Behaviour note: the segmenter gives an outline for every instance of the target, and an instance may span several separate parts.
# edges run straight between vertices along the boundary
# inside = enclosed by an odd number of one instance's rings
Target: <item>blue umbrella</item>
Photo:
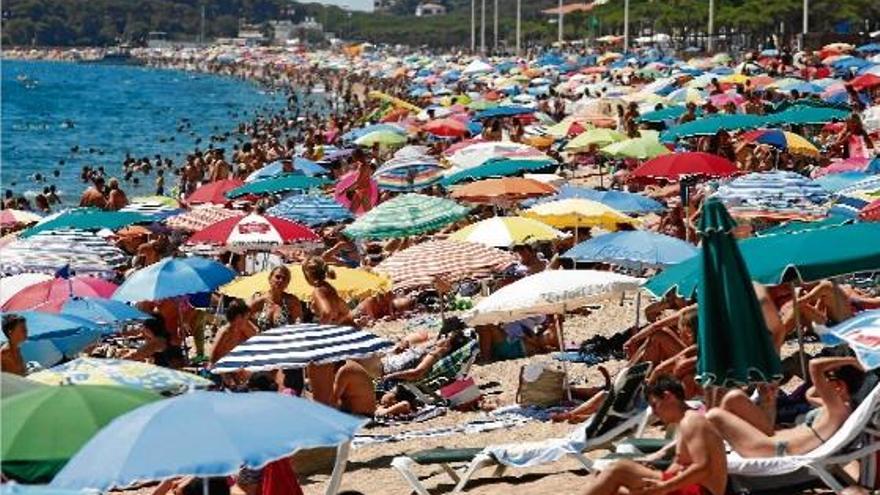
[[[329,196],[314,194],[294,194],[267,210],[268,214],[295,221],[311,226],[334,222],[344,222],[354,218],[351,212]]]
[[[152,316],[129,305],[119,301],[109,299],[93,298],[70,298],[62,307],[62,314],[74,316],[93,321],[100,324],[113,324],[128,321],[150,319]]]
[[[314,161],[301,157],[294,157],[293,161],[294,173],[310,176],[324,175],[328,173],[326,169]],[[283,168],[283,164],[281,160],[277,160],[250,174],[245,180],[245,182],[251,182],[262,179],[273,177],[284,174]]]
[[[845,172],[837,174],[828,174],[815,180],[815,182],[819,184],[827,191],[833,193],[852,185],[870,176],[870,174],[854,171],[856,172]]]
[[[871,43],[860,46],[855,50],[866,53],[871,53],[880,52],[880,43]]]
[[[554,161],[541,159],[537,160],[513,159],[502,158],[489,160],[480,165],[466,169],[457,171],[445,176],[439,183],[445,187],[447,187],[466,180],[477,180],[482,178],[512,176],[523,172],[539,170],[545,168],[551,167],[557,165]]]
[[[253,469],[287,456],[300,449],[340,445],[336,468],[344,468],[348,443],[365,421],[308,400],[269,392],[238,394],[196,391],[141,407],[116,418],[87,443],[53,480],[51,487],[74,489],[92,488],[104,491],[127,486],[133,483],[187,475],[201,477],[227,476],[237,473],[242,466]],[[327,493],[336,493],[342,469],[336,469]]]
[[[90,490],[70,490],[60,489],[39,485],[21,485],[14,483],[6,483],[0,486],[0,495],[98,495],[97,492]]]
[[[506,117],[532,113],[536,112],[536,109],[522,106],[500,106],[491,108],[478,113],[474,116],[474,120],[481,120],[489,118]]]
[[[26,319],[28,333],[28,339],[22,344],[21,349],[23,357],[26,362],[36,361],[45,367],[54,365],[66,357],[71,359],[88,346],[102,338],[99,326],[88,320],[71,315],[46,313],[34,311],[15,312]],[[7,341],[6,336],[0,333],[0,344]]]
[[[608,263],[631,268],[652,267],[660,267],[678,263],[694,256],[699,252],[696,247],[679,239],[667,235],[644,231],[626,231],[606,234],[580,243],[565,253],[564,257],[571,258],[578,262],[593,262]]]
[[[664,206],[655,200],[638,194],[619,191],[602,191],[568,185],[564,185],[558,189],[557,195],[522,203],[526,206],[564,199],[570,199],[574,198],[587,199],[599,202],[624,213],[630,214],[656,212],[664,210]]]
[[[123,283],[113,295],[113,299],[127,302],[154,301],[186,295],[209,292],[234,279],[236,275],[234,271],[219,263],[205,258],[192,257],[190,258],[167,258],[136,272]]]

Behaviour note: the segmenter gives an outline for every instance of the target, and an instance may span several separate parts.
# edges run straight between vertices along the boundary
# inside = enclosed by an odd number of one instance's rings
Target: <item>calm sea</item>
[[[283,96],[266,93],[256,85],[232,78],[139,67],[22,61],[2,61],[2,158],[0,180],[3,188],[30,195],[50,183],[55,184],[65,201],[75,201],[85,186],[80,179],[81,168],[86,165],[103,166],[108,175],[122,178],[121,164],[128,152],[137,157],[161,155],[179,164],[182,156],[196,147],[207,148],[211,134],[235,133],[238,123],[250,119],[262,108],[276,108],[285,104]],[[130,195],[151,194],[155,175],[136,174],[141,186],[136,186],[131,182],[121,184]],[[38,172],[49,177],[48,182],[34,182],[33,175]],[[225,148],[229,157],[234,140],[214,145]],[[174,178],[166,177],[166,190],[174,183]],[[189,119],[190,127],[178,130],[185,119]],[[61,178],[51,176],[56,169]]]

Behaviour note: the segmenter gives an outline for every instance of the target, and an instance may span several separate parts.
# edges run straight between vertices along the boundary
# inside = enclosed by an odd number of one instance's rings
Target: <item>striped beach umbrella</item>
[[[243,217],[236,217],[220,221],[194,234],[187,240],[187,244],[203,244],[220,245],[235,248],[250,249],[265,248],[302,241],[319,241],[319,237],[314,231],[300,224],[280,218],[253,213]]]
[[[350,359],[364,359],[386,352],[394,345],[390,341],[359,329],[345,326],[310,324],[299,324],[279,327],[265,331],[249,339],[235,348],[216,363],[211,371],[216,374],[231,373],[242,369],[253,372],[283,369],[297,369],[304,368],[311,364],[322,364],[338,362]]]
[[[224,207],[210,204],[205,204],[196,207],[189,211],[170,217],[165,220],[165,224],[171,228],[188,232],[194,232],[202,230],[216,223],[230,218],[241,217],[246,214],[242,211],[229,209]]]
[[[399,196],[380,204],[359,218],[344,230],[347,236],[357,239],[382,239],[404,237],[437,230],[464,217],[468,213],[468,208],[446,199],[412,193]]]
[[[25,239],[17,239],[4,246],[0,261],[0,273],[7,275],[31,272],[52,274],[68,265],[71,272],[81,275],[95,275],[113,279],[116,270],[128,262],[129,257],[121,250],[93,232],[74,230],[45,231]]]
[[[270,208],[265,212],[271,215],[312,226],[330,223],[344,222],[355,218],[349,210],[329,196],[320,194],[295,194],[286,198],[276,205]]]
[[[751,173],[736,179],[720,187],[714,195],[727,204],[733,206],[741,206],[778,209],[784,209],[799,205],[819,204],[827,200],[828,194],[822,186],[814,181],[797,173],[788,171],[774,171],[762,173]]]
[[[173,392],[180,393],[192,388],[206,388],[211,385],[210,381],[195,374],[183,372],[146,363],[119,359],[106,359],[83,357],[33,374],[27,378],[43,384],[56,386],[69,385],[111,385],[138,389],[161,393]]]
[[[744,133],[741,137],[742,141],[769,145],[781,150],[786,151],[790,153],[811,156],[819,156],[819,150],[809,141],[805,138],[797,134],[791,132],[774,129],[760,129]]]
[[[388,161],[378,168],[373,177],[381,189],[392,191],[415,191],[423,189],[436,183],[442,178],[443,166],[435,158],[425,155],[403,155]]]
[[[510,253],[476,243],[453,240],[436,240],[416,245],[394,254],[378,265],[375,270],[392,278],[394,289],[408,289],[432,286],[436,277],[442,277],[453,283],[465,280],[476,280],[490,277],[504,270],[517,262],[516,257]]]

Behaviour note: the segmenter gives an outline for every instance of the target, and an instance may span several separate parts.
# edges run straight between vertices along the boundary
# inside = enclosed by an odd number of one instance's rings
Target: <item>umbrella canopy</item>
[[[838,108],[830,107],[821,107],[806,105],[794,105],[778,113],[767,115],[764,119],[767,125],[813,125],[824,124],[833,121],[838,120],[842,121],[848,118],[850,111]]]
[[[605,271],[583,270],[548,270],[528,276],[502,288],[482,300],[463,316],[470,325],[496,324],[520,320],[527,317],[562,313],[579,308],[609,294],[638,289],[641,279]]]
[[[450,169],[441,180],[440,184],[447,187],[466,180],[474,180],[492,177],[501,177],[519,174],[528,171],[534,171],[553,166],[557,163],[550,159],[546,160],[528,159],[512,159],[502,158],[488,161],[480,165],[473,167],[461,169]]]
[[[815,181],[830,193],[834,193],[850,186],[870,176],[863,172],[852,171],[852,172],[833,173],[819,176]]]
[[[511,142],[487,141],[489,142],[478,142],[463,147],[448,155],[447,160],[453,167],[453,172],[479,166],[488,162],[506,159],[518,161],[531,160],[542,162],[553,161],[549,156],[532,146]]]
[[[366,212],[378,203],[379,197],[379,190],[378,185],[375,180],[369,178],[369,190],[368,205],[364,205],[360,200],[357,205],[353,204],[353,193],[357,188],[358,177],[360,172],[358,170],[354,170],[341,177],[334,187],[334,199],[358,216]]]
[[[380,166],[373,176],[379,187],[384,190],[395,191],[414,191],[426,188],[438,182],[442,178],[443,167],[435,158],[421,154],[404,154],[391,159]]]
[[[41,273],[21,273],[23,274],[14,275],[0,278],[0,305],[5,304],[7,300],[23,289],[35,284],[54,279],[52,275]]]
[[[490,118],[507,117],[534,113],[537,109],[521,106],[498,106],[496,107],[490,108],[477,113],[474,117],[474,120],[482,120]]]
[[[774,129],[764,129],[746,132],[739,138],[743,141],[769,145],[781,150],[794,154],[798,154],[810,156],[819,156],[819,150],[810,142],[805,138],[791,132]]]
[[[34,272],[53,274],[69,265],[69,271],[79,275],[93,275],[108,278],[115,278],[117,269],[127,264],[128,256],[121,250],[93,232],[78,230],[43,231],[25,239],[17,239],[4,246],[0,262],[0,272],[7,274]]]
[[[564,257],[571,258],[578,262],[592,262],[607,263],[632,268],[655,267],[662,267],[679,263],[698,254],[699,250],[689,243],[667,235],[645,231],[625,231],[602,235],[578,244],[564,254]]]
[[[503,248],[510,248],[516,245],[528,244],[536,242],[556,240],[560,238],[569,237],[566,233],[559,231],[540,221],[522,217],[492,217],[463,228],[450,235],[448,239],[477,243],[492,247]]]
[[[880,173],[880,158],[852,157],[851,158],[839,160],[832,160],[828,166],[819,169],[814,172],[814,177],[820,177],[828,175],[839,174],[849,172],[859,172],[867,174],[876,174]]]
[[[305,190],[326,185],[330,182],[328,179],[295,174],[288,174],[252,182],[230,190],[226,194],[226,198],[233,199],[248,195],[254,195],[273,194],[292,191]]]
[[[442,118],[433,120],[422,126],[422,129],[427,132],[436,136],[445,137],[461,137],[469,132],[468,126],[462,121],[455,118]]]
[[[510,253],[475,243],[450,240],[427,241],[395,253],[375,267],[376,271],[388,275],[393,281],[394,289],[407,289],[433,286],[435,277],[441,276],[453,283],[469,279],[479,279],[494,276],[517,262],[517,258]]]
[[[366,147],[370,147],[376,144],[383,146],[397,146],[405,144],[407,141],[407,137],[400,133],[387,130],[375,130],[377,131],[370,132],[356,139],[354,143],[359,146]]]
[[[338,266],[333,266],[335,277],[327,280],[330,284],[344,300],[361,300],[372,295],[388,292],[391,288],[392,284],[390,279],[383,275],[362,269],[356,269]],[[232,282],[220,288],[219,292],[225,295],[246,300],[252,297],[256,293],[266,293],[269,289],[269,276],[272,271],[268,270],[251,275],[238,278]],[[291,280],[287,287],[286,291],[294,295],[301,300],[310,301],[313,295],[313,289],[308,283],[299,264],[286,265],[291,273]]]
[[[770,235],[746,239],[739,242],[740,250],[753,279],[761,283],[774,285],[793,280],[808,282],[829,277],[880,269],[880,225],[872,223],[861,223],[808,230],[781,235]],[[675,288],[679,294],[689,298],[694,294],[700,277],[701,267],[697,259],[691,259],[671,267],[648,281],[646,288],[654,294],[660,296]],[[821,249],[822,246],[834,246],[834,249]]]
[[[113,211],[106,211],[89,208],[79,208],[64,212],[50,219],[46,219],[21,233],[21,238],[31,237],[41,232],[66,229],[89,230],[99,230],[103,229],[116,230],[126,226],[138,223],[149,223],[153,221],[152,217],[136,213]]]
[[[226,219],[237,217],[241,217],[246,214],[242,211],[229,209],[221,206],[207,204],[205,205],[200,205],[186,212],[170,217],[165,220],[165,224],[171,228],[188,232],[198,232],[209,226]]]
[[[196,257],[189,258],[166,258],[134,273],[121,285],[113,295],[113,299],[128,302],[155,301],[185,295],[210,292],[235,278],[235,272],[221,264],[204,258]]]
[[[821,185],[795,172],[787,171],[773,171],[761,173],[750,173],[721,186],[714,195],[728,205],[761,208],[783,209],[798,205],[806,205],[822,203],[828,199],[828,194]]]
[[[639,194],[613,190],[603,191],[568,185],[562,185],[556,195],[532,201],[532,204],[538,204],[565,199],[581,198],[599,202],[623,213],[632,214],[637,214],[662,211],[665,207],[655,200]]]
[[[591,146],[604,146],[627,139],[625,135],[615,130],[604,128],[593,128],[582,133],[567,143],[564,148],[565,151],[574,152],[579,152],[588,151]]]
[[[355,218],[349,210],[329,196],[320,194],[295,194],[286,198],[276,205],[269,208],[265,213],[275,216],[312,226],[328,223],[341,223]]]
[[[679,179],[683,176],[689,176],[726,177],[740,172],[735,164],[720,156],[702,152],[685,152],[660,156],[647,161],[633,171],[631,177],[650,177],[665,178],[675,180]]]
[[[119,387],[82,385],[78,386],[42,387],[4,399],[0,409],[0,422],[4,433],[0,443],[0,464],[4,475],[28,483],[48,482],[89,439],[116,417],[141,406],[162,399],[159,395],[145,391]]]
[[[880,221],[880,199],[878,199],[873,201],[863,208],[859,213],[859,217],[861,220],[868,221],[876,222]]]
[[[28,211],[13,209],[4,209],[0,211],[0,227],[6,228],[21,225],[26,225],[40,221],[42,217],[34,213]]]
[[[302,241],[316,241],[320,239],[318,235],[307,227],[291,221],[276,217],[253,213],[243,217],[236,217],[224,220],[195,233],[187,241],[187,245],[202,244],[218,245],[240,249],[261,249]]]
[[[32,285],[20,291],[4,303],[2,307],[2,311],[19,311],[37,309],[41,311],[58,312],[64,304],[74,297],[87,297],[108,298],[116,291],[117,285],[99,278],[82,276],[77,276],[70,278],[56,278]]]
[[[137,481],[156,480],[188,475],[202,477],[225,476],[237,473],[242,466],[256,470],[273,460],[288,456],[300,449],[346,444],[365,421],[311,401],[276,393],[258,392],[235,394],[196,391],[139,408],[118,418],[92,438],[53,480],[52,486],[64,488],[92,488],[104,491],[113,487],[125,487]],[[344,466],[344,460],[338,459],[336,464]],[[338,478],[330,484],[338,486]]]
[[[88,297],[84,298],[76,297],[67,300],[60,309],[63,314],[75,316],[95,322],[101,325],[107,325],[138,320],[151,319],[153,316],[122,302],[110,299],[101,299]]]
[[[45,385],[27,378],[21,377],[17,375],[5,372],[0,372],[0,395],[3,399],[36,389],[44,387]]]
[[[705,386],[712,385],[729,387],[758,382],[770,382],[782,378],[780,358],[775,349],[752,284],[751,277],[732,232],[736,224],[719,200],[711,198],[705,202],[698,230],[703,246],[699,261],[702,275],[698,285],[698,320],[697,345],[700,350],[697,365],[697,380]]]
[[[98,492],[87,490],[71,490],[57,489],[45,486],[37,485],[20,485],[13,482],[0,485],[0,495],[98,495]]]
[[[327,169],[315,162],[303,157],[297,156],[292,159],[292,170],[285,172],[283,160],[277,160],[263,167],[247,176],[244,182],[248,183],[289,173],[293,173],[311,176],[316,176],[328,173]]]
[[[211,381],[196,375],[146,363],[119,359],[105,359],[81,357],[63,364],[31,374],[28,378],[41,384],[58,386],[73,385],[105,385],[138,389],[158,393],[179,393],[196,388],[206,388],[212,385]]]
[[[25,362],[36,362],[45,367],[51,366],[66,358],[74,357],[85,348],[100,339],[101,333],[97,323],[71,315],[55,314],[32,311],[14,313],[25,318],[28,332],[28,338],[21,346],[21,351]],[[5,335],[0,334],[0,344],[7,341]]]
[[[226,204],[229,200],[226,195],[226,193],[242,186],[245,182],[236,178],[212,182],[204,185],[197,189],[185,199],[186,203],[191,205],[198,204],[214,204],[221,205]]]
[[[543,203],[533,206],[524,212],[523,216],[536,219],[554,227],[561,228],[600,227],[608,230],[616,230],[618,224],[639,224],[638,220],[630,217],[599,202],[580,198],[572,198]]]
[[[365,359],[385,352],[394,346],[392,342],[367,332],[346,326],[307,324],[297,324],[271,329],[254,336],[238,346],[216,363],[212,370],[214,374],[232,373],[242,369],[253,372],[270,370],[303,368],[311,364],[322,364],[339,362],[348,359]]]
[[[520,178],[503,178],[499,179],[487,179],[471,183],[455,189],[450,196],[466,202],[481,203],[514,202],[555,193],[557,189],[552,186],[532,179]]]
[[[671,151],[659,142],[655,137],[650,136],[628,139],[605,146],[601,149],[602,153],[615,157],[622,157],[640,159],[642,160],[672,153]]]
[[[716,134],[719,130],[732,131],[746,129],[753,129],[766,125],[766,117],[748,114],[725,114],[703,117],[696,120],[675,126],[665,131],[661,135],[661,140],[665,142],[673,141],[677,139],[698,136],[711,136]]]
[[[345,234],[354,239],[362,239],[366,238],[377,239],[404,237],[423,233],[439,229],[464,217],[468,213],[468,208],[446,199],[413,193],[398,196],[377,206],[359,218],[344,230]]]
[[[133,201],[119,210],[121,212],[137,213],[148,217],[153,221],[158,221],[180,213],[183,211],[177,203],[170,205],[161,200],[162,196],[156,196],[155,199],[143,198],[138,202]],[[175,201],[171,198],[164,198],[170,200]]]

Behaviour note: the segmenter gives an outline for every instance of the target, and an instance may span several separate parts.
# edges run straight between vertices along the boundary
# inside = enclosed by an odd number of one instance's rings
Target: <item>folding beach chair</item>
[[[477,358],[479,353],[478,341],[474,339],[448,355],[436,362],[426,376],[420,381],[411,383],[403,382],[399,384],[410,392],[420,401],[425,404],[436,404],[443,401],[437,394],[440,388],[456,380],[466,377]]]
[[[489,446],[483,449],[433,449],[395,458],[391,464],[407,481],[418,495],[428,495],[428,491],[412,470],[417,465],[440,465],[456,484],[452,493],[462,492],[468,482],[478,470],[488,467],[495,467],[494,477],[500,477],[508,467],[527,467],[549,463],[568,455],[573,456],[588,470],[592,470],[592,461],[585,456],[584,452],[603,447],[624,433],[639,428],[647,409],[641,399],[641,392],[651,368],[650,363],[640,363],[621,371],[599,410],[587,421],[566,437],[534,442]],[[450,466],[455,463],[469,463],[458,472]]]

